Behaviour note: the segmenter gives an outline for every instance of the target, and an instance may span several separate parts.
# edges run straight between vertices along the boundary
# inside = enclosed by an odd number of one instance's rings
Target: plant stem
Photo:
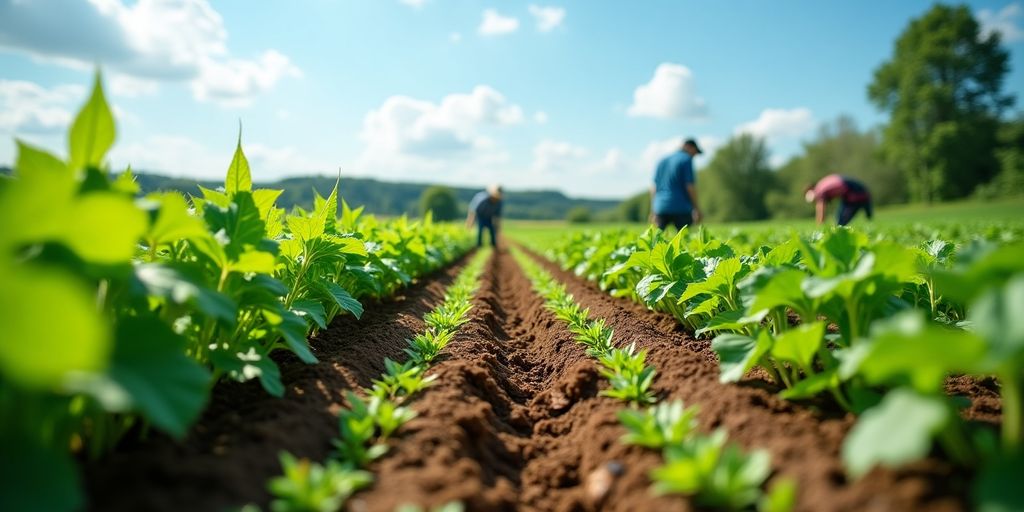
[[[1002,425],[1002,434],[1004,446],[1007,450],[1017,450],[1024,442],[1024,424],[1022,416],[1024,412],[1024,396],[1021,392],[1021,381],[1015,368],[1007,368],[1000,376],[1003,420]]]

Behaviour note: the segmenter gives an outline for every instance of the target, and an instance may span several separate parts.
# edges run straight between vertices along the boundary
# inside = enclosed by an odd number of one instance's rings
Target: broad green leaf
[[[77,468],[70,454],[64,449],[40,446],[35,441],[8,437],[0,438],[0,453],[4,454],[0,467],[0,510],[9,511],[71,511],[80,509],[83,505],[84,498],[80,487]]]
[[[738,382],[751,369],[758,364],[760,360],[771,348],[771,339],[767,332],[762,332],[756,339],[746,336],[731,333],[718,335],[712,342],[711,347],[716,353],[720,360],[720,382],[726,383],[731,382]]]
[[[265,353],[257,347],[250,347],[246,350],[228,349],[215,349],[210,352],[210,360],[218,370],[225,372],[232,379],[239,382],[245,382],[255,378],[259,379],[262,387],[271,395],[277,397],[283,396],[285,391],[284,386],[281,380],[280,370],[276,363]]]
[[[942,396],[921,395],[905,388],[890,391],[879,405],[863,413],[844,441],[842,449],[842,457],[848,473],[854,478],[858,478],[877,465],[896,467],[922,458],[930,451],[933,438],[954,419],[955,414]]]
[[[265,189],[257,189],[252,192],[254,201],[260,213],[260,217],[265,221],[269,220],[269,216],[274,207],[274,205],[279,196],[283,193],[283,190]]]
[[[102,165],[104,156],[113,144],[115,137],[115,127],[114,118],[104,96],[100,72],[97,71],[92,92],[87,102],[78,113],[69,133],[69,166],[73,171],[90,166],[98,168]]]
[[[700,336],[707,332],[722,331],[737,331],[750,324],[757,324],[764,318],[766,311],[757,312],[752,315],[745,315],[743,310],[731,310],[721,312],[710,320],[705,326],[695,331],[695,335]]]
[[[57,178],[72,184],[75,175],[62,160],[46,151],[35,147],[20,140],[16,140],[18,154],[15,166],[19,179],[30,181],[40,179],[48,182]]]
[[[781,477],[774,480],[768,493],[761,497],[757,505],[758,512],[791,512],[795,509],[797,492],[797,484],[796,480],[790,477]]]
[[[149,196],[150,199],[158,201],[159,205],[155,219],[151,224],[145,236],[147,243],[154,247],[166,244],[172,244],[182,239],[190,239],[204,236],[208,233],[201,219],[190,214],[184,198],[179,192],[168,192]]]
[[[208,205],[204,210],[204,217],[210,230],[224,247],[229,256],[236,258],[250,246],[255,246],[261,243],[265,236],[265,226],[260,217],[259,211],[253,200],[252,195],[248,192],[237,192],[232,196],[230,205],[225,208]]]
[[[141,189],[140,185],[136,181],[130,167],[118,175],[110,184],[111,190],[131,196],[135,196],[140,193]]]
[[[768,277],[758,289],[752,286],[753,298],[748,307],[748,311],[753,312],[767,310],[781,306],[788,306],[798,310],[807,310],[810,306],[810,301],[805,295],[801,285],[807,276],[804,272],[794,269],[783,269]],[[739,286],[743,287],[743,283],[753,283],[746,280]],[[755,278],[754,273],[748,279]]]
[[[250,273],[248,272],[267,274],[273,274],[276,262],[274,255],[263,251],[250,250],[240,254],[237,259],[228,265],[230,271],[244,273]]]
[[[214,290],[205,287],[173,268],[158,264],[144,264],[135,266],[135,274],[144,287],[148,294],[154,297],[161,297],[175,304],[186,305],[194,308],[208,317],[215,318],[233,328],[237,317],[237,308],[234,302],[228,297]]]
[[[825,325],[822,321],[801,325],[786,331],[775,338],[771,351],[772,356],[781,360],[795,363],[802,368],[809,368],[814,357],[823,341]]]
[[[311,364],[316,363],[317,359],[310,350],[307,340],[307,335],[309,331],[308,325],[303,318],[290,311],[284,310],[282,305],[275,310],[263,310],[264,316],[271,325],[273,331],[279,334],[291,351],[297,355],[303,362]]]
[[[227,208],[231,203],[231,198],[229,198],[227,194],[218,190],[212,190],[199,185],[197,186],[199,188],[204,200],[217,206],[223,208]]]
[[[292,305],[292,311],[304,317],[308,317],[315,324],[322,329],[326,329],[326,313],[322,304],[316,300],[308,299],[296,300]]]
[[[815,396],[827,390],[837,388],[840,384],[839,375],[837,370],[832,368],[803,379],[798,381],[791,387],[780,392],[779,396],[784,399],[789,400],[807,399]]]
[[[877,322],[872,328],[869,351],[860,361],[859,373],[872,384],[898,383],[905,381],[921,392],[936,392],[942,389],[944,378],[951,372],[968,372],[978,367],[985,353],[984,342],[975,334],[965,331],[943,327],[930,323],[918,311],[907,311],[887,320]],[[848,369],[844,368],[844,373],[848,373]]]
[[[0,320],[5,333],[0,339],[0,373],[5,381],[14,383],[20,387],[46,389],[58,385],[72,373],[81,372],[96,373],[106,369],[113,348],[108,326],[95,301],[95,291],[70,276],[55,270],[45,271],[22,265],[14,266],[2,265],[0,269]],[[54,312],[59,312],[60,321],[54,321]]]
[[[1011,278],[1002,289],[990,289],[975,300],[970,309],[968,315],[973,331],[984,338],[988,345],[989,367],[1009,365],[1010,369],[1015,368],[1019,371],[1024,361],[1024,273]]]
[[[116,193],[106,192],[87,194],[76,201],[65,223],[62,239],[70,248],[87,261],[104,264],[128,263],[136,252],[140,240],[147,229],[148,221],[144,212],[133,204],[131,199]]]
[[[240,126],[238,140],[232,160],[229,166],[225,182],[225,191],[229,196],[233,196],[236,192],[250,192],[252,189],[252,182],[250,168],[241,146],[241,128]]]
[[[976,511],[981,512],[1017,512],[1024,509],[1024,488],[1021,484],[1020,478],[1024,473],[1024,451],[1019,450],[1015,453],[1004,452],[994,455],[984,462],[972,486],[972,500]]]
[[[328,295],[333,298],[341,309],[352,314],[359,320],[364,310],[362,304],[347,291],[336,283],[328,282],[323,285]]]
[[[175,437],[182,438],[198,417],[208,397],[209,373],[196,362],[184,353],[184,340],[156,317],[126,317],[120,321],[117,330],[115,351],[109,374],[131,397],[135,407],[152,423]]]

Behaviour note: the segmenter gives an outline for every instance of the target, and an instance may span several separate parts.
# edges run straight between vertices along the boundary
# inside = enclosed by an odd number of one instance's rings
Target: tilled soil
[[[392,300],[378,304],[368,304],[361,321],[351,316],[337,317],[330,327],[309,340],[320,363],[308,366],[289,354],[275,354],[287,392],[282,399],[267,395],[256,381],[243,384],[223,382],[214,387],[212,399],[199,422],[181,442],[153,434],[148,440],[125,443],[104,459],[84,464],[84,478],[91,511],[159,511],[222,512],[248,503],[267,504],[271,498],[265,487],[268,479],[281,474],[278,453],[286,451],[321,462],[328,457],[338,431],[337,414],[344,402],[344,392],[367,387],[384,371],[384,357],[404,361],[405,340],[424,330],[422,316],[442,300],[444,291],[464,265],[459,263],[405,290]]]
[[[651,496],[647,472],[661,462],[659,453],[619,443],[623,431],[615,415],[623,404],[598,394],[607,386],[594,364],[560,321],[545,309],[524,274],[508,253],[501,251],[489,260],[470,318],[430,371],[438,380],[409,403],[419,414],[395,434],[389,453],[370,466],[377,481],[348,502],[351,511],[390,511],[404,502],[430,506],[460,499],[470,510],[589,511],[680,511],[693,509],[684,498]],[[126,447],[85,469],[94,510],[219,510],[249,502],[267,504],[266,480],[280,472],[276,456],[281,449],[316,460],[328,458],[344,391],[369,385],[383,370],[383,358],[404,359],[405,340],[423,328],[421,316],[440,301],[444,288],[459,269],[455,268],[408,291],[399,300],[367,308],[363,321],[343,317],[311,341],[322,363],[310,367],[290,357],[280,360],[288,394],[282,399],[269,398],[255,385],[219,385],[205,417],[181,444],[161,437]],[[706,341],[694,340],[671,318],[609,295],[544,261],[594,318],[606,318],[619,344],[635,343],[649,352],[648,360],[659,372],[654,384],[661,399],[682,399],[687,405],[699,405],[701,429],[727,428],[732,439],[749,449],[764,448],[772,453],[773,478],[792,476],[799,482],[799,510],[965,510],[966,477],[935,457],[900,471],[875,470],[858,482],[847,482],[838,456],[842,441],[854,418],[832,410],[782,401],[763,381],[749,380],[737,385],[719,384],[717,362]],[[985,421],[999,421],[998,399],[984,382],[953,381],[948,389],[970,394],[976,405],[967,412]]]

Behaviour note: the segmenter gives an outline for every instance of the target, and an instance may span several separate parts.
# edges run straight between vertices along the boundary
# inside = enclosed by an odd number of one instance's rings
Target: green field
[[[872,226],[885,227],[920,224],[939,227],[955,224],[978,226],[997,222],[1024,225],[1024,197],[986,201],[971,201],[951,202],[932,205],[917,204],[886,207],[876,210],[874,219],[870,222],[860,213],[850,225],[869,230]],[[564,221],[510,221],[505,223],[505,233],[511,238],[539,244],[563,238],[568,230],[645,229],[648,224],[636,223],[604,223],[570,224]],[[721,223],[710,222],[705,225],[716,232],[740,229],[749,231],[772,230],[787,230],[806,231],[816,228],[813,219],[786,219],[749,222]],[[834,223],[834,216],[830,213],[826,220]]]

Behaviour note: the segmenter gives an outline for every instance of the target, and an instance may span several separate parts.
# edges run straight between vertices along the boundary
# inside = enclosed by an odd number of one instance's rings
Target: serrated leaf
[[[166,325],[154,317],[128,317],[122,319],[117,327],[116,344],[109,375],[116,382],[131,396],[134,407],[156,426],[176,437],[181,438],[198,417],[208,397],[207,388],[210,377],[209,373],[196,362],[184,353],[184,339],[176,334]]]
[[[326,312],[322,304],[316,300],[308,299],[296,300],[292,305],[292,311],[297,313],[312,320],[316,325],[322,329],[326,329]]]
[[[324,284],[324,287],[329,296],[332,297],[341,309],[352,314],[359,320],[364,310],[362,304],[347,291],[336,283],[329,282]]]

